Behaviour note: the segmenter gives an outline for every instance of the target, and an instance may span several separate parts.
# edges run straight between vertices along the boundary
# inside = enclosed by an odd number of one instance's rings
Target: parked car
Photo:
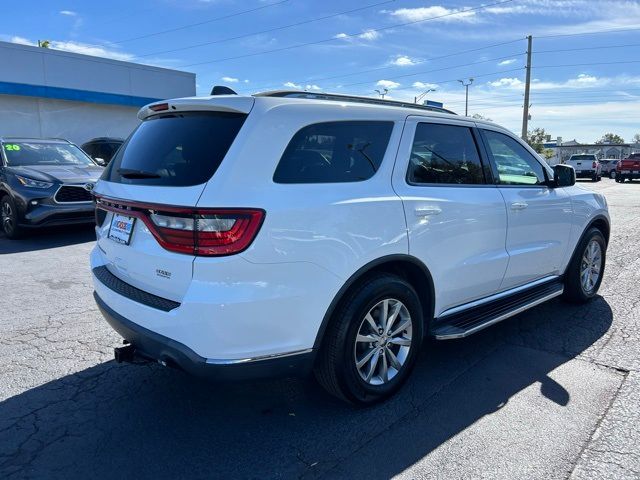
[[[599,162],[601,166],[601,174],[610,178],[615,178],[616,166],[620,159],[600,159]]]
[[[618,164],[616,168],[616,181],[620,183],[624,182],[626,180],[632,181],[636,179],[640,178],[640,153],[632,153],[628,158],[621,160]]]
[[[93,221],[94,211],[92,193],[93,186],[104,169],[97,165],[77,146],[65,140],[56,139],[13,138],[4,137],[0,139],[0,206],[2,225],[5,235],[10,238],[17,238],[28,228],[66,224],[89,223]]]
[[[443,340],[464,337],[562,294],[571,301],[586,302],[596,296],[604,271],[610,224],[605,197],[575,185],[575,171],[566,165],[548,166],[512,132],[494,124],[401,102],[298,92],[274,92],[255,95],[176,99],[146,106],[138,113],[142,123],[117,153],[96,186],[97,242],[90,259],[97,303],[107,321],[126,341],[114,351],[118,362],[145,359],[217,379],[303,374],[311,372],[330,393],[353,403],[366,404],[382,400],[398,390],[413,369],[425,336]]]
[[[602,172],[602,167],[596,156],[592,154],[573,154],[565,164],[572,166],[575,170],[577,178],[589,178],[595,182],[601,180]]]
[[[124,141],[122,138],[103,137],[99,137],[90,140],[82,145],[82,149],[95,161],[100,165],[105,166],[110,162],[113,156]]]

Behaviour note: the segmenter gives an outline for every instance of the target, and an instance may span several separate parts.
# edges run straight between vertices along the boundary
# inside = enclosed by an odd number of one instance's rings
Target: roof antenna
[[[210,95],[214,96],[221,95],[237,95],[237,93],[229,87],[216,85],[211,91]]]

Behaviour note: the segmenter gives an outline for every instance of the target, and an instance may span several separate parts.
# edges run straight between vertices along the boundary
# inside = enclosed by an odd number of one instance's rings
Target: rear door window
[[[373,176],[380,166],[388,145],[394,122],[374,121],[342,121],[313,124],[303,128],[296,133],[287,147],[276,169],[273,179],[275,183],[331,183],[354,182],[366,180]]]
[[[441,124],[419,123],[416,128],[407,175],[407,181],[411,184],[485,184],[485,179],[481,162],[470,127]]]
[[[189,112],[164,114],[144,120],[120,149],[103,174],[103,180],[119,183],[161,186],[191,186],[205,183],[214,175],[236,137],[247,116],[243,114],[220,112]]]

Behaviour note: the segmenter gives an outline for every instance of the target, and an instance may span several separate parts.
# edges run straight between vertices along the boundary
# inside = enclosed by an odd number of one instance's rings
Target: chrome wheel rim
[[[370,385],[381,385],[390,381],[398,374],[405,364],[411,349],[412,337],[412,321],[409,311],[403,303],[396,299],[389,298],[380,301],[367,312],[360,325],[357,334],[354,347],[354,359],[357,371],[362,379]]]
[[[3,202],[2,205],[1,213],[2,225],[5,232],[9,232],[13,231],[13,212],[11,206],[8,202]]]
[[[602,250],[600,244],[595,239],[590,241],[585,250],[581,262],[580,275],[581,285],[585,293],[592,293],[600,277],[602,266]]]

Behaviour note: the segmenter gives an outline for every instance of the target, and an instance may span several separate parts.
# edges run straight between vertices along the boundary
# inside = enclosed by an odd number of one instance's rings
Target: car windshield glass
[[[59,143],[29,142],[4,142],[2,145],[9,166],[63,165],[88,166],[94,166],[95,164],[84,152],[74,145]]]

